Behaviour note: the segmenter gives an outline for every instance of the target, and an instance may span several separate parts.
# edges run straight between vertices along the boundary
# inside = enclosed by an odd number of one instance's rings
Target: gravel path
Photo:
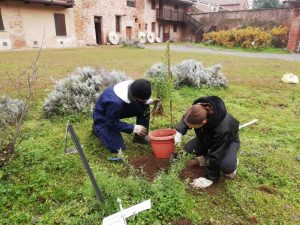
[[[280,54],[260,53],[240,52],[236,51],[224,50],[220,50],[207,48],[203,48],[192,45],[175,45],[171,44],[170,46],[170,50],[174,51],[183,52],[194,52],[205,53],[223,55],[239,56],[244,57],[262,58],[265,59],[273,59],[291,61],[300,61],[300,53],[284,54]],[[146,45],[145,48],[148,49],[160,50],[164,50],[166,49],[166,45]]]

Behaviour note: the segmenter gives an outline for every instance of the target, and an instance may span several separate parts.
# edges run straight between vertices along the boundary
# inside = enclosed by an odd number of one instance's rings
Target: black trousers
[[[238,138],[237,140],[231,142],[228,147],[224,152],[224,154],[221,160],[220,161],[219,167],[221,171],[225,174],[229,174],[235,171],[237,167],[237,153],[240,147],[240,143]],[[209,149],[206,148],[198,137],[197,137],[185,143],[184,149],[186,152],[194,154],[197,156],[205,156],[209,154]]]

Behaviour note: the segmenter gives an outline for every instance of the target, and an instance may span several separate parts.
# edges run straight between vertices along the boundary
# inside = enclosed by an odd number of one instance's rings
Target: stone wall
[[[289,27],[295,14],[295,9],[291,8],[284,8],[280,9],[269,9],[253,10],[235,11],[225,12],[205,13],[193,14],[193,17],[201,23],[206,26],[213,25],[217,25],[217,30],[221,30],[234,28],[244,26],[257,26],[268,27],[266,28],[282,25]]]
[[[249,26],[269,28],[272,28],[280,25],[289,27],[289,31],[290,31],[288,43],[288,48],[291,52],[295,52],[299,46],[300,36],[300,8],[282,8],[280,9],[268,9],[254,10],[236,11],[226,12],[208,13],[204,13],[192,14],[194,18],[204,25],[204,29],[212,25],[216,25],[216,30],[225,30],[242,27]]]

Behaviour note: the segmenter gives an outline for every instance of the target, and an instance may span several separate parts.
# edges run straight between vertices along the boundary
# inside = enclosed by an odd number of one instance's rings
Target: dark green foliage
[[[256,9],[273,8],[278,8],[282,7],[282,5],[279,0],[254,0],[253,3],[253,8]]]

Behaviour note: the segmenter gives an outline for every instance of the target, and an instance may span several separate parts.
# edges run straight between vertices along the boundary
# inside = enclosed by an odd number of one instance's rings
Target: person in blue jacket
[[[125,149],[124,141],[121,132],[124,132],[129,134],[134,133],[133,142],[144,144],[147,144],[147,135],[149,127],[150,113],[149,105],[155,101],[150,99],[151,93],[151,86],[150,82],[144,79],[139,79],[137,80],[129,80],[121,82],[113,86],[108,88],[102,93],[97,101],[93,114],[93,118],[94,122],[93,127],[93,131],[96,137],[98,137],[103,144],[110,152],[115,153]],[[136,124],[130,124],[122,121],[119,119],[128,118],[131,117],[136,117]]]
[[[200,166],[205,166],[205,176],[194,180],[192,186],[196,188],[205,188],[211,185],[219,179],[221,173],[223,173],[226,177],[233,178],[235,177],[238,163],[237,154],[240,146],[239,133],[239,121],[234,118],[226,109],[224,101],[220,98],[216,96],[207,96],[196,99],[191,107],[187,110],[178,126],[176,127],[177,132],[174,139],[176,144],[182,141],[182,136],[186,134],[189,129],[194,129],[196,137],[185,144],[184,148],[186,152],[195,154],[198,158]]]

